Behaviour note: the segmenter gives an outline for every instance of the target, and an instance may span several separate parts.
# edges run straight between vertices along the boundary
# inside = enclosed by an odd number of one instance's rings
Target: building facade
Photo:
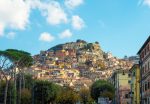
[[[140,71],[139,64],[137,64],[133,65],[134,66],[130,69],[131,77],[131,84],[130,82],[131,88],[131,92],[130,90],[131,94],[130,92],[131,98],[131,104],[140,104]]]
[[[144,104],[150,104],[150,35],[138,52],[138,54],[140,57],[140,63],[141,79],[141,103]]]
[[[111,79],[110,77],[110,82],[114,85],[115,89],[115,97],[114,101],[115,99],[115,104],[131,104],[131,99],[129,94],[130,92],[130,86],[129,82],[131,81],[131,78],[129,74],[129,71],[122,70],[118,70],[113,73]]]

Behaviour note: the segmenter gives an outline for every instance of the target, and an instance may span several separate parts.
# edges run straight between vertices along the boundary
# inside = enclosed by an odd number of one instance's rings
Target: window
[[[122,75],[125,75],[125,72],[123,71]]]
[[[145,58],[144,57],[144,50],[141,54],[141,59]]]
[[[145,83],[145,92],[147,89],[147,83]]]
[[[149,43],[147,46],[147,52],[149,52]]]
[[[149,61],[148,63],[148,71],[149,69]]]
[[[142,53],[142,58],[144,58],[144,50]]]
[[[125,94],[125,98],[129,98],[129,94]]]
[[[129,73],[128,76],[129,77],[132,75]]]
[[[142,70],[142,74],[144,74],[144,72],[145,68],[143,66]]]
[[[148,83],[148,89],[150,89],[150,80]]]
[[[128,83],[131,83],[131,80],[128,80]]]
[[[133,72],[133,76],[135,76],[135,72]]]
[[[142,90],[144,93],[145,89],[144,87],[145,87],[143,83],[142,85]]]
[[[147,70],[147,65],[145,65],[145,73]]]
[[[146,47],[144,51],[145,53],[146,56]]]

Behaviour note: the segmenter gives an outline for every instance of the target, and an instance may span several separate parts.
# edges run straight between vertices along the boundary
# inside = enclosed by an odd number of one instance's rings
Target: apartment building
[[[114,86],[115,88],[115,100],[114,98],[115,104],[131,104],[131,98],[129,94],[130,94],[130,85],[131,77],[129,73],[129,71],[121,69],[120,69],[118,70],[117,70],[114,72],[109,80]]]
[[[140,104],[140,71],[139,64],[134,64],[132,68],[130,69],[131,79],[131,84],[130,82],[131,88],[131,93],[130,91],[131,100],[132,104]]]
[[[141,103],[144,104],[150,104],[150,35],[138,52],[138,54],[140,57],[140,63],[141,79]]]

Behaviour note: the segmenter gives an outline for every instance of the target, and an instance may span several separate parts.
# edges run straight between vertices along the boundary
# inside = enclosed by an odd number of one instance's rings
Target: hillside
[[[129,70],[132,65],[132,62],[128,60],[120,59],[114,57],[111,53],[107,53],[102,50],[99,43],[98,42],[90,43],[87,42],[83,40],[78,40],[75,42],[70,42],[62,44],[57,45],[45,51],[41,51],[40,54],[34,56],[34,59],[36,63],[32,66],[32,69],[36,70],[39,75],[37,73],[36,77],[40,79],[48,80],[64,85],[64,84],[68,84],[74,81],[74,85],[75,84],[77,80],[81,79],[84,81],[83,79],[88,80],[86,81],[101,79],[106,79],[110,77],[114,70],[119,69]]]

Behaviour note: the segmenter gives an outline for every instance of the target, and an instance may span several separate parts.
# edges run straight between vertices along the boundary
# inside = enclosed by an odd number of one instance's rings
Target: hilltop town
[[[40,54],[33,56],[33,58],[35,62],[33,66],[29,69],[28,70],[29,73],[31,73],[38,79],[51,81],[55,83],[59,84],[63,86],[68,86],[78,88],[78,87],[83,86],[87,87],[91,85],[93,80],[94,81],[99,79],[103,79],[105,80],[111,76],[113,72],[117,69],[129,70],[130,69],[137,58],[135,57],[126,58],[122,59],[115,57],[109,52],[104,52],[101,48],[99,42],[89,43],[83,40],[78,39],[76,42],[69,42],[64,44],[60,44],[53,47],[45,51],[41,51]]]
[[[0,0],[0,104],[150,104],[150,19],[150,0]]]

